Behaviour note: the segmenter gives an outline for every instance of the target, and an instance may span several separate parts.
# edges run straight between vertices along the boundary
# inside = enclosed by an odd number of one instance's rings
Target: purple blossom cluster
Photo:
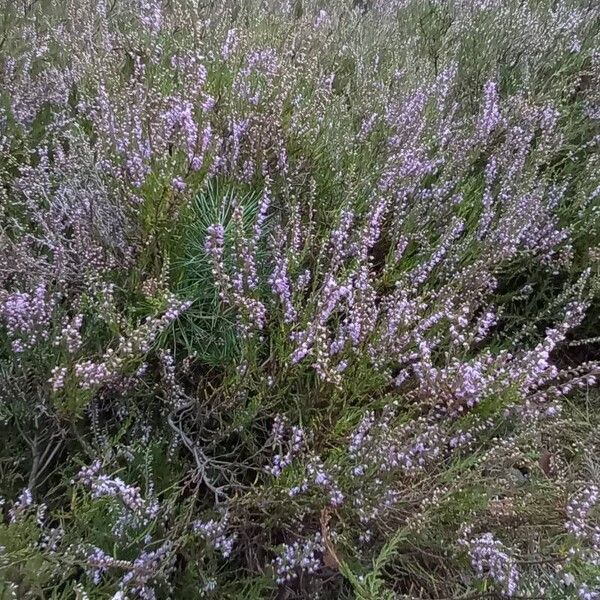
[[[101,473],[102,467],[101,461],[97,460],[88,467],[83,467],[78,474],[75,481],[82,484],[90,490],[93,498],[116,498],[125,510],[120,514],[113,530],[118,533],[123,533],[126,528],[140,528],[145,526],[156,518],[161,508],[157,500],[147,500],[142,497],[139,487],[126,484],[121,478],[109,476]]]
[[[306,440],[306,436],[304,431],[301,427],[295,426],[290,427],[282,417],[278,415],[274,420],[272,430],[272,441],[273,447],[279,450],[272,458],[272,464],[268,465],[265,470],[272,475],[276,477],[280,476],[285,468],[291,465],[293,460],[301,454],[305,446]]]
[[[236,538],[236,533],[231,534],[227,533],[229,529],[229,520],[227,514],[219,520],[211,519],[207,521],[198,520],[194,522],[192,527],[193,531],[201,536],[205,540],[226,559],[231,555]]]
[[[568,551],[566,565],[568,569],[562,581],[572,586],[580,579],[572,573],[578,573],[581,564],[587,569],[594,571],[600,566],[600,526],[596,512],[596,508],[599,498],[599,490],[597,484],[589,484],[569,499],[566,508],[566,517],[565,528],[575,538]],[[579,588],[580,597],[596,598],[598,594],[597,581],[594,589],[590,588],[585,582],[581,581]],[[565,578],[569,579],[568,583]]]
[[[519,580],[519,573],[514,560],[501,542],[488,532],[470,539],[465,539],[463,543],[468,549],[469,557],[473,568],[479,577],[488,577],[501,586],[504,594],[508,596],[514,596],[517,591]]]
[[[81,328],[83,320],[83,316],[80,312],[70,320],[65,323],[62,330],[62,340],[66,347],[68,352],[72,354],[76,352],[80,347],[82,345]]]
[[[127,335],[123,335],[119,341],[117,350],[107,349],[101,361],[87,360],[78,361],[74,365],[73,372],[81,389],[90,389],[112,381],[119,376],[124,364],[128,359],[143,357],[149,352],[156,338],[184,312],[191,306],[192,301],[180,301],[171,296],[167,301],[167,308],[160,317],[150,317]],[[65,374],[64,368],[60,368],[53,373],[51,382],[54,389],[59,389],[64,384]]]
[[[317,572],[322,566],[322,560],[321,556],[325,548],[320,534],[317,534],[305,540],[298,540],[290,544],[284,544],[280,552],[273,562],[276,573],[276,579],[277,583],[282,584],[288,583],[296,579],[301,572],[312,574]]]
[[[566,510],[567,517],[566,528],[569,532],[580,538],[589,535],[589,525],[588,521],[590,513],[597,503],[600,498],[600,493],[597,486],[593,485],[583,490],[569,501]]]
[[[11,522],[16,522],[22,519],[33,505],[33,497],[31,491],[26,488],[22,490],[17,499],[9,511],[9,517]]]
[[[316,486],[325,490],[329,497],[329,502],[332,507],[338,507],[342,505],[344,501],[344,496],[335,480],[325,469],[323,465],[317,461],[313,463],[309,463],[307,470],[308,474],[313,480]]]
[[[126,598],[125,593],[129,593],[144,600],[156,600],[157,597],[153,585],[155,580],[166,575],[169,569],[169,564],[172,560],[172,546],[171,542],[166,542],[154,550],[144,551],[133,561],[122,560],[115,558],[98,547],[93,548],[86,556],[86,567],[89,576],[96,585],[100,583],[102,576],[111,569],[126,571],[119,582],[121,598]]]
[[[41,283],[31,292],[17,292],[7,295],[0,303],[0,314],[8,334],[12,339],[12,349],[16,354],[31,348],[40,340],[49,340],[51,321],[54,305],[56,301],[47,291],[46,284]]]
[[[8,511],[9,523],[14,524],[20,523],[30,518],[34,518],[36,524],[42,531],[46,524],[47,506],[45,503],[39,503],[35,502],[31,489],[26,488],[22,489],[12,506]],[[1,499],[1,505],[4,504],[4,499]],[[44,545],[43,539],[41,544]]]

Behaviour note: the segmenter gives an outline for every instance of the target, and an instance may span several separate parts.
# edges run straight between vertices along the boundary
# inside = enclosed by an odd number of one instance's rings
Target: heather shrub
[[[594,3],[498,0],[241,2],[36,0],[2,4],[0,136],[0,410],[3,447],[0,451],[0,589],[6,598],[353,598],[600,597],[600,466],[598,459],[599,204],[600,12]]]

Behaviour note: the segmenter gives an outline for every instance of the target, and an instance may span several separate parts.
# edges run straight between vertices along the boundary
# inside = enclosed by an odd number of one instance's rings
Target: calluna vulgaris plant
[[[476,598],[481,597],[600,598],[599,338],[600,242],[600,4],[586,0],[224,0],[2,0],[0,14],[0,406],[2,438],[0,453],[0,589],[2,598]]]

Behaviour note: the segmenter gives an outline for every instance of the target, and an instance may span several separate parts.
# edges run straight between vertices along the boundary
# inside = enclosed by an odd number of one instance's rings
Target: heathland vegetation
[[[0,495],[0,597],[9,599],[351,599],[600,598],[600,397],[595,388],[600,368],[600,4],[584,0],[2,0],[0,12]]]

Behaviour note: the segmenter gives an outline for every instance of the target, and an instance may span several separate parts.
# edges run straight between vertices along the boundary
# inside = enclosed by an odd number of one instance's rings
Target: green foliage
[[[223,306],[213,283],[211,262],[204,248],[208,226],[217,223],[224,225],[228,262],[235,259],[234,251],[231,246],[234,235],[231,217],[234,206],[242,206],[245,232],[250,232],[255,221],[259,196],[250,190],[238,190],[216,181],[194,197],[186,211],[181,215],[170,255],[173,280],[181,297],[194,299],[193,307],[179,322],[178,333],[183,342],[186,353],[196,357],[207,366],[214,367],[232,362],[239,353],[235,313]]]

